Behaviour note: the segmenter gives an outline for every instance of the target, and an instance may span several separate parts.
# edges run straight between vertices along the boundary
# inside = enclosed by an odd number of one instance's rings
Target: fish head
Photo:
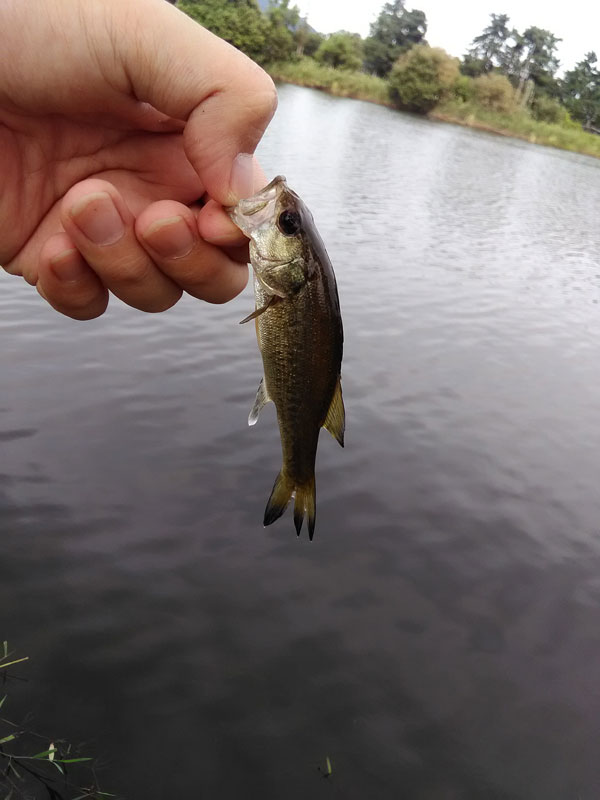
[[[250,261],[260,281],[275,295],[286,297],[298,291],[310,277],[311,265],[309,232],[314,224],[310,213],[298,195],[289,188],[284,177],[278,176],[265,187],[250,198],[243,199],[235,206],[227,209],[231,219],[250,240]]]

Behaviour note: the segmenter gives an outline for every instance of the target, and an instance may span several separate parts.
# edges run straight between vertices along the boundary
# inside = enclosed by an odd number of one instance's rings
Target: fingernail
[[[230,182],[231,184],[231,190],[236,196],[239,199],[250,197],[254,192],[254,159],[253,155],[245,153],[240,153],[235,158],[232,166]]]
[[[85,277],[88,269],[77,250],[71,247],[50,259],[50,270],[56,279],[65,283],[78,281]]]
[[[70,212],[71,217],[83,234],[93,243],[99,245],[108,245],[116,243],[123,235],[125,230],[123,221],[110,195],[104,191],[90,194],[83,198],[73,206]]]
[[[176,216],[155,222],[143,233],[143,238],[158,255],[167,258],[180,258],[190,253],[194,245],[194,237],[185,220],[180,216]]]

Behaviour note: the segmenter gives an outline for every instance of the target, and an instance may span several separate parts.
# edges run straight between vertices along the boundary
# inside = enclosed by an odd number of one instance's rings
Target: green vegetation
[[[585,127],[600,127],[600,72],[597,67],[597,58],[594,52],[587,53],[584,59],[576,65],[574,69],[566,73],[563,82],[563,103],[575,120],[581,121]]]
[[[479,104],[452,101],[436,107],[430,116],[435,119],[461,124],[483,130],[526,140],[532,143],[543,144],[600,158],[600,137],[585,131],[576,123],[571,120],[566,125],[537,121],[523,109],[510,114],[482,108]]]
[[[361,69],[363,59],[361,38],[358,34],[354,34],[343,31],[339,31],[324,39],[321,43],[315,54],[315,58],[319,63],[340,69],[357,71]]]
[[[397,108],[423,113],[429,112],[439,103],[453,95],[455,85],[459,77],[459,60],[449,56],[443,49],[430,47],[424,44],[420,44],[413,47],[398,58],[389,75],[390,96]]]
[[[392,105],[389,95],[389,86],[387,81],[379,77],[362,72],[339,69],[320,64],[312,58],[305,57],[297,61],[273,64],[268,66],[268,71],[275,80],[323,90],[338,96],[364,100],[384,105]]]
[[[256,0],[192,0],[180,0],[178,7],[195,20],[245,53],[260,64],[282,60],[290,60],[306,51],[315,52],[324,37],[317,34],[316,40],[305,20],[301,21],[297,6],[290,7],[289,0],[271,0],[266,13],[262,13]]]
[[[26,800],[33,797],[41,797],[41,791],[52,800],[107,800],[116,796],[100,790],[97,785],[92,758],[80,755],[77,749],[65,741],[42,736],[2,716],[8,704],[8,695],[0,691],[0,796],[5,800]],[[5,640],[0,646],[0,684],[4,687],[12,676],[10,669],[27,661],[29,657],[15,657]]]
[[[505,76],[498,73],[491,73],[478,76],[470,82],[470,87],[467,91],[465,99],[474,99],[482,108],[503,113],[510,113],[517,110],[515,92],[510,82]]]
[[[316,88],[338,95],[371,101],[453,122],[597,156],[600,151],[600,92],[600,73],[595,52],[588,53],[574,68],[558,78],[557,46],[560,40],[551,32],[533,25],[521,32],[510,26],[507,14],[492,14],[488,25],[473,41],[462,61],[426,43],[427,20],[423,11],[406,8],[405,0],[385,2],[365,41],[359,35],[342,30],[325,36],[313,30],[290,0],[271,0],[263,13],[256,0],[181,0],[179,7],[202,24],[243,51],[267,69],[274,79]]]
[[[387,76],[400,56],[414,46],[424,42],[427,29],[426,17],[423,11],[417,10],[406,10],[404,0],[397,0],[384,5],[377,19],[371,26],[370,36],[364,42],[364,66],[365,70],[381,77]]]

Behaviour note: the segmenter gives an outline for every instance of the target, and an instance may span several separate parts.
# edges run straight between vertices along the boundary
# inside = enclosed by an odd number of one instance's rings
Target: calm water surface
[[[412,118],[382,108],[284,85],[278,113],[259,151],[269,176],[282,172],[311,207],[336,268],[346,331],[344,390],[347,408],[347,449],[323,435],[318,460],[318,517],[315,541],[296,538],[290,513],[266,531],[260,521],[281,458],[273,406],[265,408],[256,428],[245,427],[261,372],[252,327],[236,324],[253,308],[250,290],[223,308],[186,299],[164,315],[143,315],[114,301],[104,318],[84,325],[58,316],[27,286],[7,275],[0,278],[0,529],[0,635],[31,657],[12,707],[35,711],[37,728],[90,746],[104,760],[103,787],[132,800],[175,798],[404,798],[411,800],[502,798],[585,800],[600,797],[600,691],[600,380],[600,161]],[[325,781],[317,771],[328,755],[335,774]]]

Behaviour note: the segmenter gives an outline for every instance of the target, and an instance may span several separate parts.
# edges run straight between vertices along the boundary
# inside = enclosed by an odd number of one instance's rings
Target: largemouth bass
[[[264,526],[269,525],[281,516],[294,494],[294,522],[298,536],[307,515],[309,536],[312,541],[315,525],[315,461],[320,428],[325,427],[343,447],[344,442],[345,416],[341,385],[341,366],[343,346],[343,331],[337,288],[333,269],[310,212],[298,195],[288,188],[284,177],[278,176],[261,191],[228,210],[233,221],[250,239],[250,260],[253,268],[256,310],[242,322],[255,318],[258,343],[265,371],[247,422],[254,425],[261,409],[270,400],[275,404],[280,432],[283,462],[265,509]]]

